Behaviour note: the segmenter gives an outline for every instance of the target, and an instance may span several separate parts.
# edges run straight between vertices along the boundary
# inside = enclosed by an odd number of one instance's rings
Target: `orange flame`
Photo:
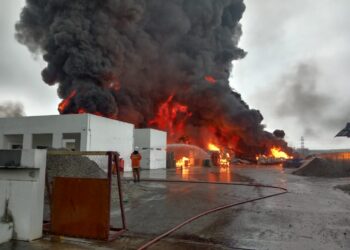
[[[229,167],[230,163],[230,155],[228,154],[221,154],[220,157],[220,166],[223,167]]]
[[[218,81],[212,76],[208,75],[204,77],[206,81],[210,83],[210,84],[214,84]]]
[[[230,165],[231,156],[228,152],[224,153],[226,152],[221,152],[220,155],[220,166],[223,167],[229,167]]]
[[[208,150],[210,151],[219,152],[217,153],[218,157],[218,163],[220,167],[228,167],[230,166],[231,156],[228,152],[225,152],[225,150],[221,150],[218,146],[212,143],[209,143],[208,146]],[[217,162],[216,159],[215,162]]]
[[[64,113],[66,109],[70,103],[72,99],[76,94],[77,93],[76,90],[73,90],[69,95],[69,96],[60,102],[58,106],[58,110],[60,113],[60,114]],[[113,119],[117,119],[117,115],[115,114],[113,114],[105,115],[100,112],[89,112],[83,108],[81,107],[75,112],[79,114],[90,113],[99,116],[101,116]]]
[[[287,153],[283,152],[280,148],[276,147],[272,147],[270,151],[271,152],[271,156],[275,158],[290,159],[294,157],[289,156]]]
[[[270,149],[270,152],[268,156],[264,155],[257,155],[256,158],[257,161],[262,160],[266,160],[274,158],[275,159],[293,159],[293,156],[289,156],[288,154],[281,150],[281,148],[275,146]]]
[[[69,96],[60,102],[58,108],[58,112],[59,110],[60,114],[62,114],[70,103],[72,98],[76,95],[76,90],[73,90],[69,95]]]
[[[186,157],[183,157],[177,161],[176,162],[176,167],[188,167],[190,164],[190,159]]]
[[[159,129],[166,130],[168,131],[168,136],[172,137],[176,135],[178,137],[184,134],[185,125],[188,118],[192,116],[192,113],[188,111],[188,107],[173,101],[174,95],[170,95],[165,102],[161,104],[158,110],[157,114],[154,119],[150,120],[148,124],[150,126],[155,126]],[[169,138],[171,142],[172,141],[176,141],[172,138]]]
[[[208,146],[208,150],[211,151],[220,151],[220,148],[214,144],[213,143],[209,143]]]

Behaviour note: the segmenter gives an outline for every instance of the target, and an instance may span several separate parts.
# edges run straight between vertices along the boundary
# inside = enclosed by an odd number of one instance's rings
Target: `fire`
[[[174,95],[170,95],[165,102],[160,105],[157,115],[154,119],[149,121],[148,125],[151,126],[159,128],[157,129],[167,130],[169,136],[170,142],[173,141],[175,142],[177,140],[173,137],[175,136],[179,137],[184,134],[185,125],[188,118],[192,116],[192,112],[189,112],[188,107],[177,102],[173,101]]]
[[[230,161],[231,157],[229,153],[225,153],[227,154],[220,154],[220,166],[229,167],[230,165]]]
[[[272,147],[270,151],[272,157],[276,158],[289,159],[293,158],[293,157],[288,155],[287,153],[283,152],[280,148],[276,147]]]
[[[188,167],[190,164],[190,158],[186,157],[182,157],[182,158],[176,161],[176,167],[180,168],[181,167]]]
[[[66,99],[63,100],[59,103],[58,110],[60,113],[63,113],[67,107],[70,103],[72,98],[76,95],[76,90],[73,90]]]
[[[218,146],[212,143],[209,143],[208,146],[207,145],[209,151],[213,151],[212,156],[212,161],[214,165],[217,165],[221,167],[229,167],[230,165],[231,159],[231,155],[227,152],[224,151],[226,150],[221,150]]]
[[[210,83],[210,84],[214,84],[218,81],[212,76],[208,75],[204,77],[206,81]]]
[[[219,147],[214,144],[210,143],[208,145],[208,150],[211,151],[220,151]]]
[[[280,161],[283,160],[289,159],[293,159],[293,156],[289,156],[288,154],[281,150],[281,148],[275,146],[271,148],[270,151],[269,155],[258,155],[256,156],[256,160],[261,163],[276,163],[276,160]]]
[[[68,97],[61,101],[58,107],[58,112],[59,110],[60,114],[64,113],[66,109],[69,105],[74,97],[75,97],[77,93],[76,90],[73,90],[69,95]],[[117,119],[117,115],[115,114],[103,114],[100,112],[89,112],[85,109],[81,107],[79,107],[76,112],[78,114],[82,114],[87,113],[94,114],[94,115],[106,117],[112,119]]]

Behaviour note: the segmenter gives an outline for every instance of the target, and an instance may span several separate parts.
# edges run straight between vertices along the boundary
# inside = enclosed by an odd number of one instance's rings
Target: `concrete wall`
[[[131,171],[131,164],[130,155],[133,151],[134,131],[134,125],[127,123],[101,117],[91,115],[88,122],[89,126],[88,133],[88,143],[87,147],[88,151],[117,151],[124,160],[124,171]]]
[[[32,240],[42,237],[42,232],[44,197],[45,176],[46,158],[46,150],[22,150],[20,160],[20,166],[14,167],[6,167],[0,166],[0,243],[7,241],[11,238],[19,240]],[[17,158],[12,161],[18,161],[16,154],[9,154],[5,151],[1,151],[0,154],[12,155]]]
[[[135,147],[139,147],[139,150],[142,156],[141,168],[146,169],[153,169],[166,168],[166,153],[167,133],[163,131],[152,129],[135,129],[134,138]]]

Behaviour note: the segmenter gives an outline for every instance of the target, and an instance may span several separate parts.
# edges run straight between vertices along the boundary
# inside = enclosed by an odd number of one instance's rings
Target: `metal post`
[[[45,174],[45,179],[46,191],[49,202],[49,207],[51,211],[51,201],[52,203],[51,197],[52,199],[51,192],[51,185],[50,185],[47,172]]]
[[[114,155],[114,159],[116,163],[117,169],[117,180],[119,196],[120,206],[121,213],[122,219],[123,229],[126,229],[126,223],[124,210],[123,203],[122,185],[121,184],[120,176],[119,159],[119,154],[115,153]]]
[[[108,166],[107,175],[110,182],[111,185],[112,169],[112,161],[113,153],[111,152],[107,152],[108,158]]]
[[[107,175],[109,186],[109,201],[108,208],[109,206],[108,214],[110,215],[111,213],[112,194],[112,161],[113,153],[111,152],[107,152],[108,160],[108,164]],[[109,227],[111,227],[110,224],[110,216],[109,218]]]

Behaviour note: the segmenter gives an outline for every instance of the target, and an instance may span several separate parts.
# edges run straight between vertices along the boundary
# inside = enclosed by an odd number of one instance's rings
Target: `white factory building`
[[[0,149],[15,149],[19,148],[28,149],[53,148],[67,148],[78,151],[117,151],[125,162],[125,171],[131,171],[130,155],[136,146],[144,157],[140,164],[143,169],[166,168],[166,132],[152,129],[135,129],[133,124],[123,122],[90,114],[70,114],[68,115],[35,116],[29,117],[5,118],[0,118]]]

